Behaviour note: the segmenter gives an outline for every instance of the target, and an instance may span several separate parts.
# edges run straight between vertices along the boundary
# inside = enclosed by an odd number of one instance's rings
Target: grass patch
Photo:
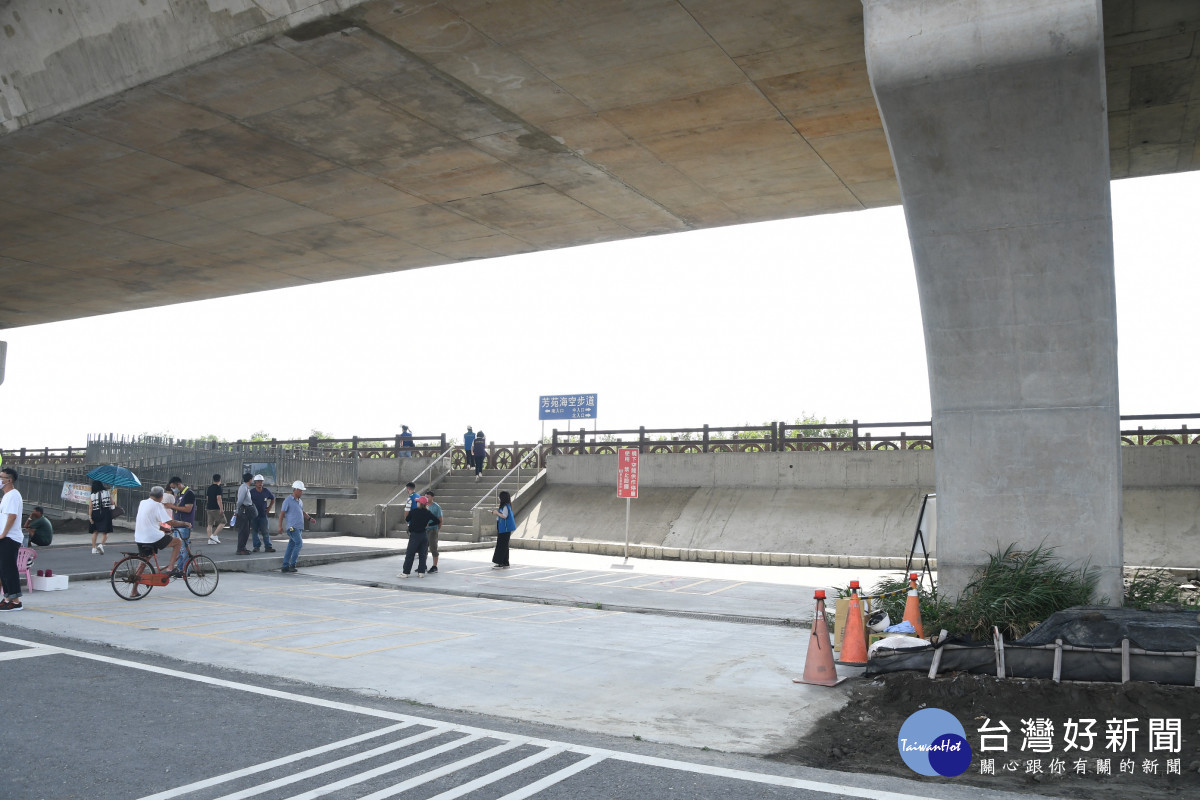
[[[944,629],[955,635],[978,641],[990,641],[994,625],[1009,640],[1026,635],[1056,611],[1089,603],[1098,581],[1098,570],[1088,567],[1070,568],[1054,555],[1055,547],[1041,546],[1020,552],[1013,543],[1006,548],[990,556],[988,562],[978,569],[955,603],[940,597],[935,586],[932,590],[918,589],[923,627],[926,635],[931,636]],[[872,610],[886,610],[893,625],[902,621],[908,585],[906,576],[883,579],[872,588],[870,595],[886,595],[872,602]],[[839,597],[850,596],[847,588],[837,590]]]
[[[1055,547],[1039,546],[1027,551],[1020,551],[1011,543],[1007,548],[989,557],[989,561],[976,572],[955,603],[938,602],[934,609],[934,618],[925,627],[945,630],[978,641],[990,640],[993,627],[997,627],[1006,639],[1017,639],[1029,633],[1054,612],[1090,603],[1099,578],[1098,570],[1087,566],[1079,568],[1068,567],[1054,553]]]
[[[1124,603],[1126,607],[1145,610],[1154,610],[1158,606],[1188,606],[1195,607],[1197,598],[1193,596],[1195,592],[1185,592],[1169,571],[1163,570],[1136,570],[1125,578]]]

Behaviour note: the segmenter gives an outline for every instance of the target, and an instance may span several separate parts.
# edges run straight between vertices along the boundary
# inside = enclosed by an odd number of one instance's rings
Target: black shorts
[[[147,556],[151,555],[172,545],[174,538],[171,534],[165,534],[162,538],[152,543],[138,543],[138,550],[140,555]]]

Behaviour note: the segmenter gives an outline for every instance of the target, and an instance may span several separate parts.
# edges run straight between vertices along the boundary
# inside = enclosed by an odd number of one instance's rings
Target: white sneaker
[[[99,550],[99,554],[104,554],[104,546],[103,544],[99,544],[98,543],[97,548]]]
[[[399,578],[409,578],[409,574],[403,573],[398,573],[397,576]]]
[[[425,577],[425,573],[422,573],[418,572],[417,574],[418,578],[422,578]]]
[[[207,543],[213,545],[220,544],[220,539],[216,536],[212,536],[208,538]]]
[[[91,548],[91,553],[94,554],[99,554],[99,551],[96,546]]]

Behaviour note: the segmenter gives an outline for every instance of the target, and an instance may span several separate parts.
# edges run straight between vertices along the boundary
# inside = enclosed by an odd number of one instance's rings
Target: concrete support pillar
[[[1115,305],[1102,25],[1099,0],[864,0],[868,69],[898,176],[916,267],[931,385],[939,520],[939,582],[944,595],[955,597],[987,554],[1014,542],[1025,549],[1046,542],[1067,560],[1086,562],[1102,571],[1097,595],[1121,603],[1121,489]]]

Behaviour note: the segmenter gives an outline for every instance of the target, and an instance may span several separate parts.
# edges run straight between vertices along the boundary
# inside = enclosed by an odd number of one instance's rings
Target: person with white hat
[[[298,480],[292,484],[292,493],[284,499],[279,514],[279,536],[283,537],[285,530],[289,541],[283,557],[282,573],[294,573],[298,571],[296,565],[303,541],[304,522],[316,520],[305,512],[303,506],[302,495],[306,488],[304,483]]]
[[[249,493],[258,515],[252,522],[251,530],[252,536],[252,553],[260,552],[260,533],[263,548],[269,553],[275,552],[269,534],[269,514],[275,502],[275,497],[271,490],[265,487],[265,478],[261,473],[253,476],[253,486]]]

